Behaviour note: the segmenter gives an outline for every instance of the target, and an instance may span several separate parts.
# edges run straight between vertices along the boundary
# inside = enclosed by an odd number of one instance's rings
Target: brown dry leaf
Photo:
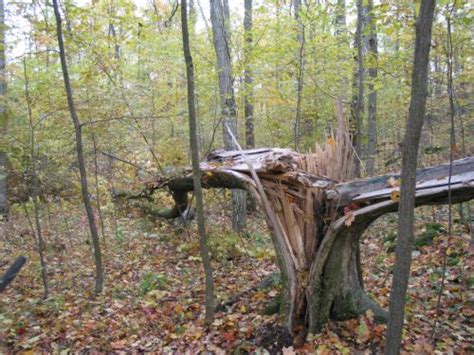
[[[184,310],[183,306],[182,305],[178,303],[178,304],[175,305],[174,310],[177,314],[182,314]]]
[[[368,320],[372,323],[373,323],[374,319],[374,312],[370,309],[366,311],[366,316]]]
[[[122,339],[111,343],[111,345],[112,349],[117,350],[119,350],[125,348],[127,344],[126,339]]]
[[[426,339],[422,339],[418,341],[417,341],[413,350],[414,350],[414,353],[419,354],[432,354],[434,351],[433,347]]]
[[[225,332],[223,335],[224,339],[229,342],[234,342],[235,340],[235,335],[234,331],[228,331],[230,332]]]
[[[322,345],[317,348],[316,353],[318,355],[329,355],[335,353],[325,345]]]
[[[295,350],[294,350],[293,346],[289,346],[291,347],[283,347],[282,352],[283,355],[292,355],[296,354]]]
[[[350,211],[346,213],[344,219],[345,217],[345,222],[343,223],[347,226],[351,226],[355,219],[355,217],[352,211]]]
[[[329,145],[334,146],[336,145],[336,139],[335,141],[334,137],[330,137],[328,138],[326,143]]]

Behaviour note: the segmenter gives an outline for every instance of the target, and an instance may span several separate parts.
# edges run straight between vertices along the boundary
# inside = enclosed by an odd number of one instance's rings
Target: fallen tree
[[[352,318],[371,310],[379,321],[385,321],[388,313],[364,292],[359,256],[359,240],[371,223],[384,214],[397,211],[399,196],[399,174],[393,174],[365,179],[343,182],[352,174],[350,141],[342,132],[330,138],[326,146],[311,154],[299,154],[289,149],[265,148],[242,151],[214,151],[200,164],[203,188],[247,189],[262,207],[272,235],[284,286],[282,311],[285,316],[287,329],[294,336],[302,336],[319,331],[329,319],[342,320]],[[451,172],[449,164],[417,170],[416,206],[447,203],[449,189],[453,203],[467,201],[474,197],[474,156],[453,162]],[[188,170],[172,176],[162,176],[141,195],[150,196],[155,189],[168,188],[174,197],[175,205],[171,210],[164,212],[163,216],[173,218],[189,208],[188,194],[193,188],[192,176]]]
[[[3,276],[0,277],[0,292],[3,292],[6,288],[13,280],[17,275],[23,266],[26,262],[27,258],[23,256],[19,256],[3,275]]]

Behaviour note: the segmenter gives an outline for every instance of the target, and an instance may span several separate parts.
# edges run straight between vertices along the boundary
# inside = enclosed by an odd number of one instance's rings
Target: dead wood
[[[286,316],[286,327],[293,336],[319,331],[330,318],[337,319],[353,318],[371,308],[377,320],[383,321],[386,317],[386,311],[364,293],[360,263],[357,257],[360,238],[368,226],[376,219],[385,213],[397,211],[399,195],[399,174],[393,174],[352,181],[352,149],[349,137],[343,129],[329,137],[324,147],[316,147],[314,153],[300,154],[289,149],[271,148],[262,148],[243,151],[213,151],[200,165],[202,185],[206,188],[247,189],[262,208],[272,236],[282,277],[283,289],[281,310]],[[416,206],[447,203],[448,190],[451,189],[452,202],[463,202],[474,198],[474,156],[453,162],[451,185],[448,185],[449,164],[425,168],[417,170]],[[176,203],[167,216],[179,217],[178,212],[189,208],[188,194],[193,188],[192,176],[188,170],[179,176],[161,176],[147,188],[150,192],[165,187],[171,192]],[[152,196],[149,191],[141,196]]]

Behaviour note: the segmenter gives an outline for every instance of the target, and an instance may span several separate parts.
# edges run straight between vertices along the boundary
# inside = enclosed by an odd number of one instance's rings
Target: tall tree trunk
[[[0,216],[7,216],[9,211],[9,205],[7,195],[7,188],[6,184],[7,178],[6,180],[7,174],[7,156],[5,152],[1,151],[0,152]]]
[[[115,26],[112,20],[113,17],[115,17],[115,8],[113,2],[114,1],[111,1],[108,8],[108,14],[110,18],[109,22],[108,35],[112,37],[112,41],[114,44],[114,58],[117,60],[121,59],[120,58],[120,46],[117,39],[116,31]]]
[[[253,9],[252,0],[245,0],[244,5],[245,9],[244,16],[244,37],[245,41],[244,48],[245,65],[244,72],[244,105],[245,127],[245,143],[247,150],[255,147],[254,111],[254,102],[253,79],[251,65],[251,54],[253,42],[253,20],[252,16]],[[248,193],[247,206],[248,212],[256,212],[256,200]]]
[[[99,174],[97,154],[97,142],[95,134],[92,131],[92,137],[94,157],[93,164],[94,162],[94,177],[95,189],[96,199],[97,207],[96,205],[100,226],[100,230],[105,251],[107,252],[107,246],[106,235],[105,224],[102,212],[102,207],[100,190],[99,185]]]
[[[237,136],[237,120],[236,107],[233,86],[232,68],[229,43],[230,43],[228,12],[228,5],[225,1],[219,0],[210,0],[210,8],[214,47],[216,52],[218,72],[220,101],[223,129],[223,137],[225,149],[228,150],[237,149],[227,129],[229,129],[236,138]],[[232,190],[232,225],[234,230],[238,232],[243,231],[246,225],[246,193],[238,190]]]
[[[32,228],[34,233],[39,257],[40,259],[41,275],[43,286],[43,299],[48,298],[49,291],[47,271],[47,266],[44,254],[45,249],[45,245],[42,232],[40,217],[39,195],[40,189],[38,175],[36,167],[36,153],[35,130],[35,126],[33,122],[33,118],[30,98],[29,93],[29,82],[27,74],[26,59],[24,59],[24,70],[25,92],[25,98],[27,106],[30,132],[30,145],[31,167],[31,171],[33,183],[32,194],[32,198],[34,213],[35,228]]]
[[[374,176],[377,145],[377,92],[374,85],[377,79],[378,71],[378,45],[376,20],[373,13],[373,0],[368,0],[367,5],[367,23],[369,27],[368,42],[369,65],[368,72],[369,76],[368,91],[367,132],[368,136],[367,153],[367,164],[366,169],[369,176]]]
[[[213,279],[206,233],[203,206],[203,198],[201,182],[201,172],[199,168],[199,152],[197,130],[197,124],[195,103],[194,80],[194,70],[192,57],[190,48],[187,15],[186,0],[181,0],[181,14],[182,28],[183,48],[186,65],[187,85],[187,96],[189,115],[190,142],[193,174],[193,183],[196,202],[196,208],[198,228],[200,240],[200,251],[205,273],[206,306],[205,307],[206,311],[205,315],[206,323],[210,324],[212,322],[214,309],[214,292]]]
[[[0,0],[0,131],[2,134],[6,134],[7,122],[6,97],[6,86],[5,63],[5,15],[4,0]],[[6,178],[7,174],[7,155],[0,147],[0,216],[8,214],[9,206],[7,196]]]
[[[95,283],[95,290],[96,294],[102,292],[104,280],[104,272],[102,262],[102,257],[98,232],[88,187],[88,183],[85,160],[83,151],[82,132],[82,128],[76,110],[73,97],[73,93],[70,81],[63,38],[61,17],[57,0],[53,0],[53,5],[56,22],[57,36],[59,49],[59,53],[61,64],[65,88],[70,115],[74,125],[75,133],[77,156],[80,175],[80,179],[82,196],[89,224],[92,242],[94,250],[94,256],[96,272]]]
[[[303,75],[304,71],[305,41],[305,28],[300,14],[302,5],[300,0],[293,0],[294,13],[298,28],[297,33],[297,40],[299,45],[298,50],[297,57],[298,61],[297,74],[297,84],[295,116],[294,127],[294,145],[296,150],[298,150],[300,145],[301,125],[301,115],[302,97],[304,86],[304,79]]]
[[[418,151],[422,128],[424,120],[427,89],[428,66],[435,0],[422,0],[419,14],[416,24],[416,37],[412,77],[411,100],[402,148],[401,195],[399,207],[399,227],[396,250],[396,258],[390,297],[389,318],[386,339],[385,354],[396,354],[400,352],[406,294],[410,271],[411,263],[412,244],[414,236],[414,216],[416,181],[416,171]]]
[[[335,34],[336,36],[340,36],[347,33],[346,14],[346,7],[345,0],[337,0],[336,17],[336,29]]]
[[[252,0],[245,0],[244,30],[245,42],[244,50],[245,56],[244,85],[244,104],[245,126],[246,149],[255,148],[254,118],[253,91],[253,80],[250,60],[250,56],[253,39],[252,16]]]
[[[354,41],[354,45],[356,64],[353,77],[353,89],[351,109],[350,132],[351,130],[353,146],[355,151],[354,172],[355,176],[359,177],[361,173],[362,132],[364,101],[364,89],[363,84],[364,74],[363,51],[363,35],[365,19],[363,0],[357,0],[357,27]]]

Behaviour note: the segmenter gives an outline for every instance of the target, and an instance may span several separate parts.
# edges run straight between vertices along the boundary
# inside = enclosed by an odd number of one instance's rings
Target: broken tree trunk
[[[247,189],[262,207],[271,232],[284,285],[283,306],[288,331],[295,337],[319,331],[329,319],[341,320],[355,317],[371,309],[377,320],[385,321],[388,313],[364,293],[358,250],[360,238],[369,225],[380,216],[398,210],[397,185],[398,174],[344,182],[345,177],[350,176],[352,158],[349,152],[350,137],[337,136],[329,138],[326,148],[317,150],[314,154],[299,154],[289,149],[264,148],[241,151],[214,151],[200,164],[203,188]],[[449,164],[417,170],[416,206],[447,203]],[[474,197],[474,157],[454,161],[450,186],[453,202],[468,201]],[[149,189],[169,188],[178,205],[172,209],[176,212],[188,208],[187,193],[193,189],[192,177],[189,170],[180,176],[162,177]]]

